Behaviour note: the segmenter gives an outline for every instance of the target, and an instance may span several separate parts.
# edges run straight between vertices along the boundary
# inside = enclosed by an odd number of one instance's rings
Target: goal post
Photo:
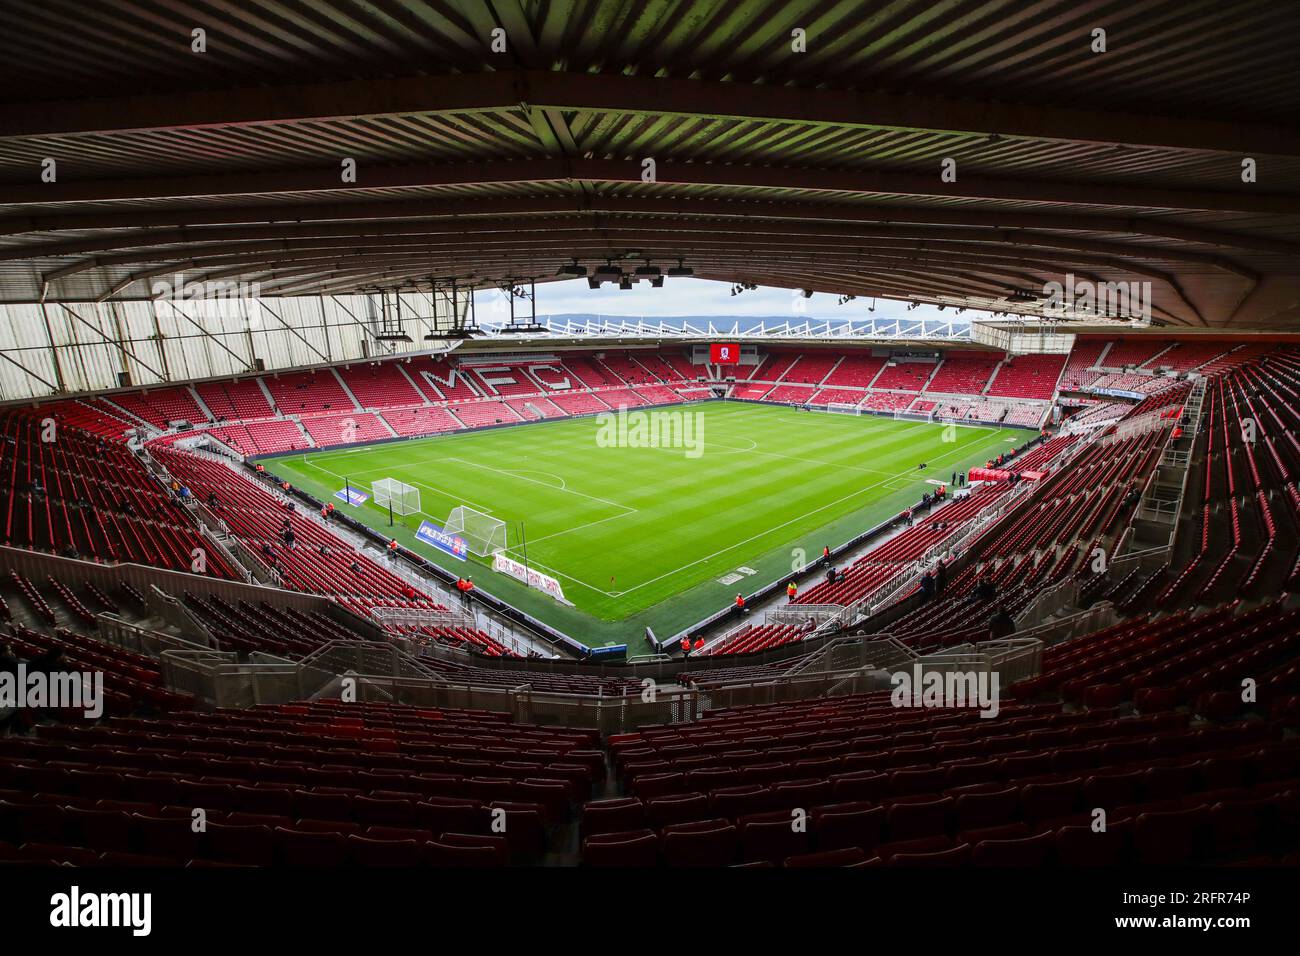
[[[390,509],[394,515],[406,516],[421,513],[419,489],[389,477],[372,482],[372,492],[374,503],[381,508]]]
[[[489,556],[507,548],[507,530],[505,522],[465,506],[456,506],[450,513],[444,530],[448,533],[459,535],[466,543],[471,552],[480,556]]]
[[[855,415],[860,414],[863,410],[860,405],[855,403],[835,402],[829,402],[825,407],[827,412],[831,413],[846,414],[851,414]]]

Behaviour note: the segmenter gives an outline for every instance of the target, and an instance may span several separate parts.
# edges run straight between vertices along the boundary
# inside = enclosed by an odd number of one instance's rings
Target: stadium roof
[[[492,0],[310,0],[252,5],[137,0],[129,4],[54,0],[33,5],[0,36],[0,300],[147,298],[157,277],[258,283],[263,295],[329,294],[457,276],[486,286],[524,277],[551,278],[565,262],[688,265],[701,278],[999,308],[1014,290],[1038,291],[1046,281],[1150,282],[1155,321],[1193,327],[1300,328],[1300,16],[1272,0],[1223,5],[1219,0],[860,2]],[[943,160],[956,160],[956,182],[941,179]],[[356,160],[356,182],[343,182],[342,162]],[[1255,161],[1256,182],[1243,182],[1243,159]],[[193,52],[195,28],[203,29],[206,52]],[[58,178],[42,181],[51,158]]]

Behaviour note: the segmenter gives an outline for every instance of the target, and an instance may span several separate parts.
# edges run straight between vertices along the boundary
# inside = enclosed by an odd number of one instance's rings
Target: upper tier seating
[[[1060,386],[1063,391],[1075,391],[1090,385],[1101,373],[1087,370],[1095,365],[1108,344],[1106,341],[1077,339],[1070,354],[1061,378]]]
[[[481,391],[486,395],[503,396],[533,395],[544,391],[543,387],[530,376],[525,365],[512,363],[500,365],[471,365],[469,369]]]
[[[873,391],[883,389],[919,392],[935,369],[935,365],[928,362],[898,362],[891,366],[886,366],[878,375],[872,385]]]
[[[821,383],[840,360],[839,353],[818,351],[803,354],[795,364],[785,374],[781,380],[786,383],[815,385]]]
[[[1170,346],[1170,342],[1143,337],[1134,339],[1121,339],[1116,341],[1104,357],[1102,364],[1107,368],[1117,369],[1131,366],[1138,367],[1145,365]]]
[[[246,379],[235,382],[209,382],[195,385],[196,391],[218,421],[225,420],[233,421],[271,417],[274,413],[257,379]]]
[[[262,421],[255,421],[244,424],[216,424],[210,430],[211,435],[246,455],[264,454],[310,447],[309,443],[295,423],[285,419],[270,419]]]
[[[614,376],[600,366],[593,360],[580,357],[566,357],[563,365],[583,387],[591,388],[616,386],[622,384]]]
[[[448,402],[477,401],[486,394],[481,385],[476,388],[470,375],[447,361],[437,361],[428,357],[416,357],[406,366],[406,370],[421,392],[429,401],[437,403]]]
[[[1154,369],[1170,369],[1177,372],[1188,372],[1199,368],[1212,360],[1221,357],[1232,348],[1231,343],[1217,342],[1179,342],[1173,344],[1171,348],[1145,363],[1143,367]]]
[[[686,355],[669,352],[656,354],[652,353],[639,356],[639,360],[667,383],[676,384],[678,380],[695,381],[703,371],[703,366],[695,366]]]
[[[339,367],[338,372],[363,408],[374,409],[391,408],[423,404],[423,396],[412,384],[395,361]]]
[[[772,353],[754,375],[749,376],[750,380],[757,381],[776,381],[783,380],[784,376],[800,359],[800,353],[790,353],[786,354]]]
[[[925,390],[930,393],[945,393],[980,394],[988,382],[999,361],[1000,355],[954,351],[946,356]]]
[[[294,415],[325,411],[355,411],[356,407],[330,370],[316,372],[286,373],[274,376],[268,376],[263,379],[274,400],[278,410],[287,415]]]
[[[1055,393],[1057,382],[1067,357],[1060,355],[1023,355],[1004,361],[986,395],[1029,399],[1050,400]]]
[[[383,412],[383,417],[398,435],[405,436],[432,434],[457,430],[464,426],[452,416],[448,409],[441,407],[411,407],[399,409],[390,409]]]
[[[827,377],[823,383],[826,387],[849,387],[865,389],[871,385],[872,381],[884,366],[887,359],[867,354],[851,354],[844,355],[842,360]]]
[[[109,396],[112,402],[134,415],[160,428],[166,428],[171,421],[187,421],[193,423],[201,423],[208,420],[207,416],[200,408],[186,387],[155,389],[140,393],[119,393]]]
[[[376,441],[393,437],[376,414],[370,413],[353,413],[338,415],[303,417],[302,423],[317,446],[323,447],[334,445]]]
[[[634,386],[639,385],[650,385],[659,383],[661,379],[639,362],[639,356],[635,353],[617,353],[607,352],[600,364],[604,367],[611,378],[615,376],[623,382]]]

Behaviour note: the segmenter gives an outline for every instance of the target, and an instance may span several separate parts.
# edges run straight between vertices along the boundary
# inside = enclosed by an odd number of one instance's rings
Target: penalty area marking
[[[462,501],[487,514],[492,514],[493,510],[481,503],[475,502],[467,498],[453,494],[443,489],[418,481],[406,482],[433,492],[454,501]],[[303,463],[337,479],[348,480],[345,476],[338,474],[320,466],[309,460],[304,456]],[[421,510],[419,513],[435,521],[445,520]]]
[[[749,543],[850,499],[912,473],[911,469],[893,477],[859,489],[844,496],[782,523],[768,528],[759,533],[706,556],[700,558],[620,592],[620,596],[635,591],[694,566],[711,560]],[[977,438],[969,442],[958,446],[947,454],[935,459],[936,463],[944,461],[962,452],[981,440]],[[565,574],[565,577],[594,591],[610,597],[616,596]]]
[[[535,567],[541,568],[561,578],[608,598],[621,597],[700,564],[706,562],[805,519],[836,505],[879,487],[885,486],[914,474],[914,469],[910,468],[873,484],[862,487],[840,498],[822,505],[806,513],[765,529],[757,534],[728,546],[720,550],[687,563],[627,589],[614,592],[604,590],[564,572],[534,560],[529,562]],[[457,458],[443,458],[438,461],[455,461],[514,477],[518,480],[528,481],[555,490],[554,486],[532,479],[520,478],[504,471],[484,465],[480,465]],[[949,452],[934,459],[934,463],[940,463],[960,454],[978,442],[978,437],[969,442],[958,444]],[[569,493],[625,509],[626,513],[636,513],[637,509],[594,496],[571,490],[565,490]],[[337,478],[343,477],[306,460],[304,455],[304,461],[316,468]],[[965,426],[973,430],[990,431],[987,427]],[[796,459],[812,464],[826,464],[803,459]],[[426,485],[421,485],[443,494],[447,493]],[[568,533],[576,528],[554,533],[558,535]],[[611,520],[625,515],[616,515],[604,520]],[[920,423],[918,427],[924,427],[930,423]],[[887,490],[905,490],[905,488]],[[374,469],[379,472],[385,469]]]

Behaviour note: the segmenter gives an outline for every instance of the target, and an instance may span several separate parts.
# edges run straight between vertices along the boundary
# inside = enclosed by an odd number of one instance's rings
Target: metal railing
[[[640,726],[689,722],[699,714],[695,689],[648,685],[645,691],[622,696],[568,694],[535,690],[522,673],[519,684],[485,685],[429,672],[420,662],[389,643],[331,642],[297,663],[262,655],[242,663],[235,654],[207,649],[165,649],[161,654],[162,671],[168,688],[193,695],[206,706],[243,708],[317,698],[381,701],[440,708],[485,710],[510,714],[521,723],[586,727],[608,734],[624,732]]]
[[[240,663],[234,653],[213,651],[165,650],[160,657],[164,679],[169,689],[193,695],[201,701],[218,708],[246,708],[262,704],[283,703],[308,697],[316,690],[306,682],[310,673],[300,664],[288,662]]]
[[[1118,621],[1120,617],[1112,604],[1106,600],[1094,604],[1089,608],[1020,632],[1019,637],[1039,641],[1048,646],[1110,626]]]
[[[188,639],[128,622],[109,612],[103,612],[96,616],[97,637],[105,642],[132,652],[157,657],[167,650],[211,651],[216,649],[198,642],[206,638],[195,634]]]

